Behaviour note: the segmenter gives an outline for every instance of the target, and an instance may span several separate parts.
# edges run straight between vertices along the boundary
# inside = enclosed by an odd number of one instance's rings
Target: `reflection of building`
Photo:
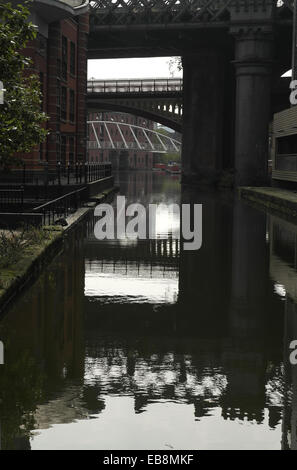
[[[69,237],[66,243],[66,251],[50,264],[31,289],[16,301],[11,308],[8,315],[0,322],[0,334],[6,346],[7,363],[1,371],[0,380],[0,405],[2,449],[12,449],[21,442],[20,438],[25,437],[28,432],[28,426],[32,426],[32,417],[41,398],[46,399],[46,394],[50,392],[52,398],[64,382],[80,379],[84,374],[82,312],[84,269],[81,238],[82,234],[79,230]],[[42,420],[46,420],[44,412]],[[52,384],[49,391],[48,384]],[[73,416],[70,410],[68,415]]]
[[[31,42],[25,51],[26,55],[33,59],[32,71],[39,76],[43,98],[42,109],[50,117],[48,124],[50,134],[46,142],[25,157],[28,161],[36,163],[48,161],[49,163],[64,162],[73,162],[77,160],[85,160],[86,152],[86,127],[85,104],[87,77],[87,37],[89,26],[88,0],[67,0],[57,1],[45,0],[41,1],[35,0],[32,7],[31,21],[38,26],[38,34],[37,39]]]
[[[154,123],[146,119],[124,113],[108,112],[102,112],[98,113],[89,113],[89,121],[105,121],[110,123],[107,130],[105,125],[101,122],[98,126],[99,127],[98,134],[100,142],[110,144],[111,140],[116,143],[123,144],[123,138],[129,147],[136,143],[136,138],[140,145],[149,146],[148,140],[142,129],[136,128],[131,129],[129,126],[119,126],[115,123],[121,123],[130,124],[148,129],[154,129]],[[149,150],[141,150],[135,149],[131,150],[103,149],[89,149],[88,154],[88,158],[90,162],[105,162],[110,161],[115,169],[152,169],[153,165],[153,153]],[[90,128],[90,139],[94,141],[94,135],[92,138],[92,128]],[[114,120],[115,124],[111,124]]]
[[[77,234],[77,244],[40,281],[37,289],[11,312],[9,326],[16,328],[18,342],[24,338],[23,344],[33,345],[42,368],[50,379],[41,401],[37,394],[32,398],[36,424],[44,429],[55,423],[75,423],[77,419],[97,418],[97,430],[103,425],[103,434],[111,412],[116,415],[116,422],[124,400],[128,398],[132,404],[124,418],[140,419],[140,413],[157,427],[163,419],[162,410],[171,406],[188,414],[187,422],[200,431],[207,428],[207,444],[214,447],[218,444],[256,446],[279,446],[282,412],[286,414],[283,424],[285,440],[294,442],[295,404],[290,411],[291,387],[282,367],[283,316],[281,306],[285,304],[274,293],[268,265],[269,255],[266,216],[239,201],[234,207],[228,196],[217,198],[211,194],[198,193],[190,188],[182,194],[182,203],[203,203],[205,239],[202,249],[197,252],[184,252],[177,242],[175,247],[166,236],[155,244],[149,240],[100,242],[94,239],[93,220],[88,221],[87,234]],[[128,186],[124,186],[124,194],[148,204],[164,199],[166,203],[179,201],[178,182],[153,174],[150,186],[143,183],[142,172],[137,172],[139,179],[127,177]],[[150,302],[152,280],[161,284],[162,279],[172,284],[179,297],[156,297]],[[294,332],[294,301],[287,309],[288,331]],[[129,287],[121,292],[120,282],[134,276]],[[136,288],[142,283],[147,298],[133,291],[134,281]],[[112,398],[117,398],[121,408],[114,407]],[[285,246],[290,238],[280,234]],[[82,331],[84,330],[85,348],[82,352]],[[116,437],[111,433],[110,441],[114,446]],[[15,410],[11,405],[7,410],[14,416]],[[285,371],[290,377],[291,371],[286,364]],[[236,442],[237,431],[243,435]],[[39,431],[44,439],[48,432]],[[178,424],[184,421],[180,414]],[[34,302],[34,312],[29,311]],[[170,415],[168,423],[173,427]],[[83,248],[79,242],[84,238]],[[102,274],[109,280],[106,284]]]

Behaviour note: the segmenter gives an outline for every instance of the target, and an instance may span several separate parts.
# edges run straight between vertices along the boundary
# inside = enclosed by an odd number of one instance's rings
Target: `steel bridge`
[[[91,0],[91,4],[92,14],[94,15],[93,24],[97,26],[107,26],[146,25],[151,24],[164,26],[165,25],[176,25],[186,28],[186,24],[199,25],[209,23],[219,27],[223,24],[228,24],[232,19],[232,9],[239,11],[242,6],[245,10],[251,6],[255,11],[259,10],[263,10],[268,3],[274,5],[281,10],[285,6],[293,10],[293,0],[272,0],[268,2],[264,0],[252,0],[252,2],[245,0],[156,0]]]
[[[192,50],[202,41],[212,42],[212,37],[219,34],[222,41],[226,42],[225,31],[233,33],[233,28],[241,28],[257,24],[261,27],[263,19],[267,25],[271,21],[279,26],[292,26],[292,20],[289,13],[293,11],[294,0],[167,0],[91,0],[91,33],[89,45],[89,58],[134,57],[148,56],[183,55],[188,50]],[[195,33],[196,39],[192,38]]]
[[[289,88],[280,84],[280,76],[291,68],[292,60],[293,0],[92,0],[88,55],[89,59],[171,56],[182,56],[184,76],[182,89],[173,95],[168,88],[167,94],[157,90],[140,90],[132,92],[133,86],[124,86],[124,92],[119,92],[122,85],[118,83],[110,93],[89,89],[89,104],[91,108],[104,101],[110,110],[120,110],[160,122],[179,131],[183,130],[183,150],[182,159],[184,180],[213,182],[223,170],[233,168],[237,185],[266,185],[267,173],[269,125],[273,113],[289,107]]]
[[[107,150],[126,150],[145,151],[155,153],[181,153],[182,142],[154,130],[135,125],[112,121],[97,121],[88,121],[89,131],[88,150]],[[129,130],[129,135],[133,138],[129,142],[125,134],[125,130]],[[139,139],[139,132],[144,136],[144,142]],[[117,132],[117,138],[115,138],[112,131],[114,128]]]
[[[92,80],[88,81],[88,108],[94,110],[123,112],[143,117],[153,121],[158,122],[175,130],[181,133],[182,129],[182,103],[183,83],[182,79],[165,78],[163,79],[121,80]]]

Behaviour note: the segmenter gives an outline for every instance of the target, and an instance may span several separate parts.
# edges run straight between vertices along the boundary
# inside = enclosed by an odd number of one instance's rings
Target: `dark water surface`
[[[121,177],[121,193],[133,202],[151,203],[194,202],[203,204],[203,246],[199,252],[184,251],[181,243],[171,238],[169,226],[178,231],[180,219],[168,220],[165,213],[159,213],[156,222],[157,240],[137,240],[97,241],[93,235],[94,221],[85,223],[67,239],[65,251],[52,262],[34,285],[14,303],[0,323],[0,337],[5,345],[5,365],[0,367],[0,400],[1,446],[5,449],[276,449],[297,448],[297,367],[289,364],[289,344],[297,335],[297,227],[275,216],[270,216],[226,195],[207,194],[181,189],[178,179],[165,175],[138,172]]]

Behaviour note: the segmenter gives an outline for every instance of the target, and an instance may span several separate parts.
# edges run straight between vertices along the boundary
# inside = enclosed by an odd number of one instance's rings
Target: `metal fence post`
[[[23,163],[23,186],[27,185],[26,184],[26,165],[24,161]]]
[[[88,164],[89,163],[85,162],[84,167],[84,176],[85,184],[89,183],[88,182]]]
[[[58,184],[61,185],[61,162],[58,162]]]

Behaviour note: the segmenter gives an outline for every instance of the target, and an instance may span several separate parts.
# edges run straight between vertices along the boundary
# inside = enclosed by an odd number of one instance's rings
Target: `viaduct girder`
[[[250,1],[244,0],[163,0],[93,0],[91,3],[91,10],[93,17],[93,27],[108,26],[115,29],[119,26],[156,25],[187,28],[187,25],[197,25],[205,27],[228,25],[232,20],[232,12],[234,11],[238,14],[241,8],[245,9],[250,8],[256,13],[257,20],[257,12],[263,11],[266,7],[271,5],[276,8],[277,14],[285,8],[293,9],[293,0],[254,0]]]
[[[111,81],[90,80],[88,83],[88,92],[87,101],[89,110],[112,111],[123,112],[139,116],[162,124],[173,129],[178,132],[182,133],[183,91],[183,83],[181,79],[167,79],[147,80],[127,80]]]
[[[182,55],[186,52],[200,46],[203,42],[207,44],[214,42],[221,45],[230,43],[229,32],[234,33],[234,28],[257,27],[266,29],[272,25],[274,29],[284,32],[292,27],[293,0],[160,0],[92,0],[91,5],[91,27],[89,45],[89,58],[135,57],[148,56]]]
[[[223,169],[233,169],[236,185],[265,185],[267,178],[268,130],[271,117],[271,109],[280,110],[288,106],[288,92],[281,90],[278,83],[280,75],[291,67],[293,16],[293,0],[92,0],[91,5],[91,24],[89,42],[89,58],[107,58],[165,56],[181,56],[183,61],[183,108],[178,119],[170,97],[160,96],[158,105],[154,104],[155,97],[138,96],[139,100],[148,100],[134,107],[134,112],[141,107],[149,119],[155,114],[155,119],[163,124],[171,110],[171,121],[183,120],[183,149],[182,156],[184,181],[207,181],[213,184]],[[128,103],[122,95],[122,111],[133,112],[127,107]],[[110,101],[109,107],[119,105]]]

